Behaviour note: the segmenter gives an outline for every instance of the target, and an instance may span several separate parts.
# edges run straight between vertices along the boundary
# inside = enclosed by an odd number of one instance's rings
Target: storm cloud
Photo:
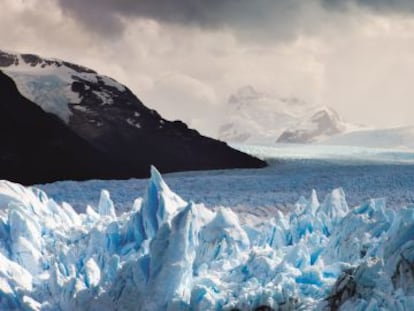
[[[149,18],[164,22],[184,24],[192,24],[204,27],[214,27],[231,26],[238,27],[242,25],[270,23],[276,20],[278,23],[278,17],[289,16],[296,14],[301,7],[305,6],[306,2],[298,0],[285,1],[271,0],[259,0],[255,1],[247,0],[165,0],[91,0],[87,1],[79,0],[58,0],[63,9],[81,18],[85,23],[94,22],[95,18],[90,19],[90,17],[95,15],[105,19],[116,19],[121,16],[128,17]],[[312,0],[306,3],[312,3],[316,1]]]
[[[324,5],[329,8],[336,10],[346,10],[352,7],[358,7],[380,12],[387,13],[412,14],[414,11],[414,2],[410,0],[322,0]]]
[[[344,20],[357,10],[370,10],[385,14],[391,13],[410,14],[414,12],[414,2],[409,0],[281,0],[145,0],[57,0],[63,11],[91,29],[101,33],[110,34],[118,34],[125,29],[125,23],[129,20],[139,18],[153,19],[159,22],[212,29],[224,28],[245,36],[257,36],[257,39],[267,38],[271,40],[291,39],[300,35],[316,32],[327,26],[328,15],[335,15],[337,21]],[[334,23],[328,27],[336,27]]]
[[[122,31],[126,22],[132,19],[140,18],[151,19],[163,23],[198,27],[210,29],[217,29],[226,28],[242,34],[252,34],[272,32],[273,36],[280,37],[288,37],[306,28],[305,26],[308,22],[309,12],[315,10],[315,4],[320,5],[317,1],[312,0],[308,1],[294,0],[286,1],[276,0],[260,0],[254,1],[246,0],[168,0],[164,1],[158,0],[58,0],[63,12],[73,17],[91,29],[99,32],[116,34]]]
[[[249,85],[264,93],[282,97],[296,97],[310,103],[332,106],[348,121],[376,126],[396,126],[412,124],[414,93],[411,81],[414,73],[414,1],[392,0],[161,0],[3,0],[0,15],[0,35],[3,49],[65,59],[89,67],[114,78],[130,87],[146,105],[157,110],[167,119],[181,119],[205,134],[214,136],[221,117],[225,115],[228,99],[238,88]]]

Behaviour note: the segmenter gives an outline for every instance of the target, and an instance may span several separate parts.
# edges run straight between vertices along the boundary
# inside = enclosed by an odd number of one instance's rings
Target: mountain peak
[[[219,138],[225,141],[230,142],[256,144],[268,144],[273,145],[275,141],[282,142],[311,142],[317,140],[324,135],[330,135],[341,133],[348,127],[335,110],[330,107],[311,104],[297,97],[280,97],[262,93],[251,86],[246,86],[237,90],[234,94],[230,96],[227,108],[227,118],[219,130]],[[296,134],[298,130],[302,134]],[[309,130],[316,132],[309,133]]]
[[[15,54],[7,52],[0,52],[0,86],[3,91],[0,103],[0,139],[6,142],[0,153],[0,178],[6,178],[25,183],[40,183],[64,179],[117,178],[146,177],[152,163],[164,172],[183,170],[192,170],[246,167],[263,167],[266,163],[231,148],[224,143],[201,135],[196,131],[188,128],[185,123],[178,121],[171,122],[163,118],[155,111],[145,106],[127,87],[108,77],[101,75],[85,67],[60,60],[43,58],[32,54]]]
[[[330,136],[342,133],[348,128],[338,114],[333,108],[326,106],[322,106],[314,110],[306,117],[292,127],[285,130],[277,140],[277,142],[290,143],[307,143],[316,141],[324,137]]]

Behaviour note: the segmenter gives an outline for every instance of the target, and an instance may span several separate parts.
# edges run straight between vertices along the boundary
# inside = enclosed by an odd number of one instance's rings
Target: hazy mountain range
[[[279,97],[260,92],[250,85],[241,88],[229,97],[225,114],[225,120],[218,130],[218,138],[227,142],[234,143],[272,145],[276,143],[311,143],[364,146],[387,148],[410,149],[414,148],[414,126],[409,126],[389,128],[376,128],[368,126],[353,124],[344,120],[340,114],[331,107],[308,103],[298,98]]]

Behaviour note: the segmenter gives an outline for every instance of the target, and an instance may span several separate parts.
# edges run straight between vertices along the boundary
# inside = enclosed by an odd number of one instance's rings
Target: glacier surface
[[[319,197],[324,197],[331,192],[333,188],[342,187],[347,195],[348,204],[355,206],[371,198],[386,197],[388,207],[401,207],[414,202],[414,178],[414,153],[391,150],[353,147],[324,146],[282,144],[272,147],[239,145],[235,147],[251,154],[265,159],[269,166],[262,169],[246,169],[181,172],[165,174],[164,178],[169,186],[187,201],[192,200],[210,207],[219,206],[229,207],[239,214],[253,214],[259,217],[272,217],[277,210],[291,211],[297,199],[301,196],[307,197],[313,188],[317,189]],[[144,179],[131,179],[129,180],[93,180],[81,182],[63,181],[37,186],[58,202],[67,201],[76,211],[83,212],[88,204],[97,208],[97,200],[102,189],[107,189],[116,203],[117,211],[130,211],[137,194],[145,192],[148,182]]]
[[[0,181],[0,310],[251,310],[265,306],[278,310],[410,310],[414,302],[414,204],[400,208],[386,207],[384,199],[372,199],[353,207],[348,205],[344,191],[340,188],[335,189],[320,202],[314,190],[308,199],[301,197],[289,213],[277,212],[267,219],[252,217],[240,218],[232,209],[221,207],[209,209],[202,204],[187,202],[171,191],[155,168],[152,168],[152,176],[143,197],[138,197],[129,211],[118,215],[108,191],[102,190],[97,210],[89,205],[83,213],[78,213],[67,203],[58,204],[38,188],[28,188],[5,181]]]

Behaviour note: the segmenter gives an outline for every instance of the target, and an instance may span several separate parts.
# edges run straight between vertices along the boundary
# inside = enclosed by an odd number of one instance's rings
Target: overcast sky
[[[178,0],[0,0],[0,48],[13,51],[35,53],[46,56],[66,59],[92,68],[103,74],[109,75],[130,87],[146,105],[156,109],[168,119],[180,118],[208,134],[212,134],[229,96],[242,86],[251,85],[260,91],[283,97],[299,97],[311,103],[332,106],[348,121],[378,126],[394,126],[414,124],[414,0],[404,0]]]

